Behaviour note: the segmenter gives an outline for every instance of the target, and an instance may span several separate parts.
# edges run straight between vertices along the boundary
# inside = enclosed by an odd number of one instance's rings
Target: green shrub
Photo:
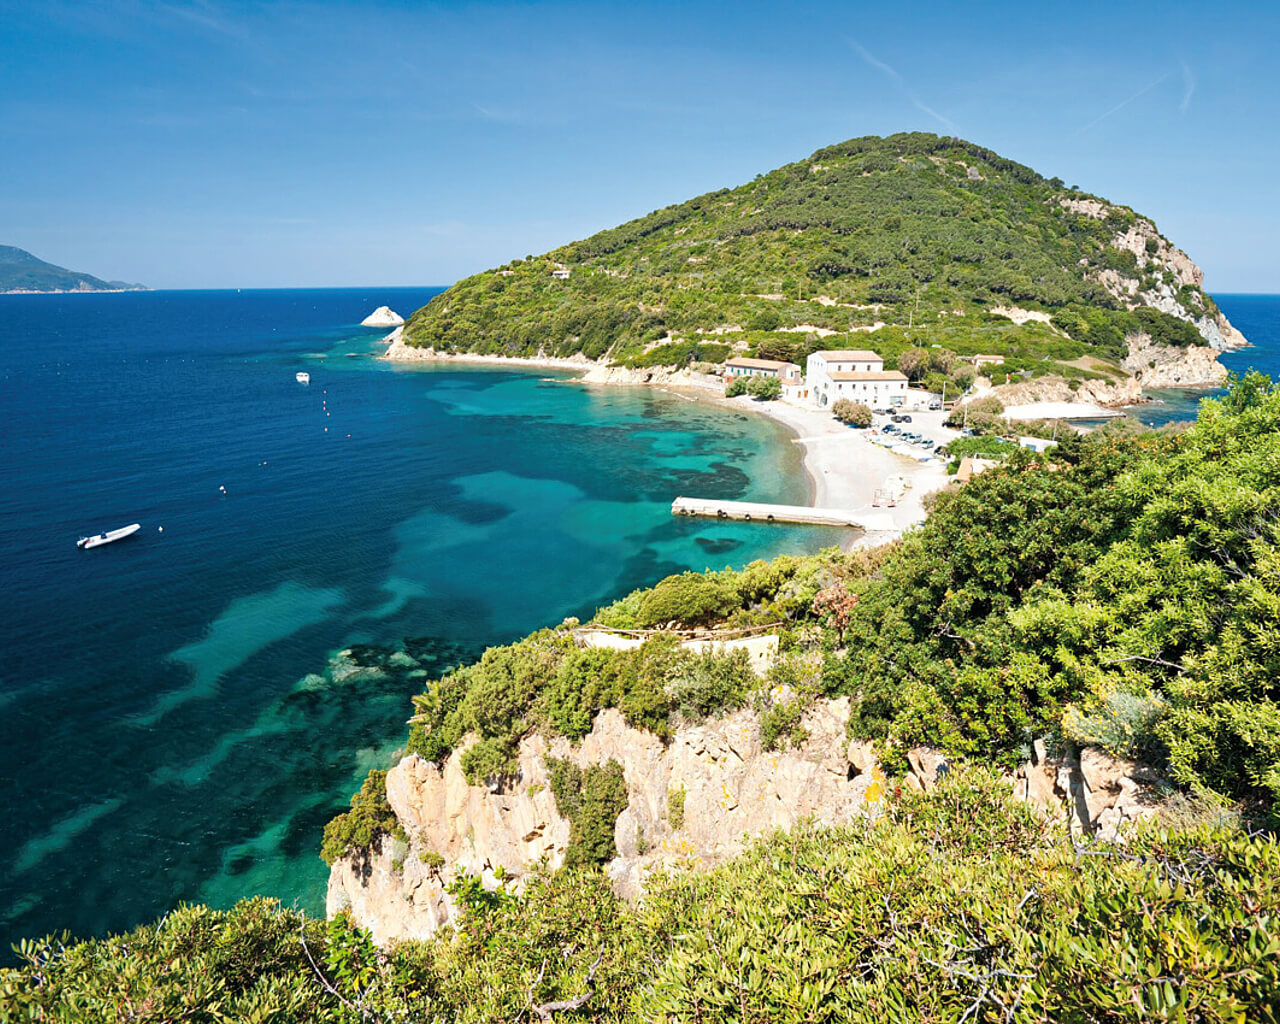
[[[975,457],[987,459],[1003,459],[1019,449],[1019,444],[989,434],[970,437],[959,437],[950,441],[940,453],[950,459],[949,471],[954,472],[963,457]]]
[[[467,782],[473,785],[483,785],[491,781],[499,781],[514,775],[518,769],[518,758],[517,737],[509,733],[504,735],[483,737],[462,753],[460,764]]]
[[[386,796],[386,771],[374,770],[369,773],[360,791],[351,798],[349,811],[338,815],[325,826],[321,856],[329,865],[351,852],[369,849],[386,834],[404,839],[404,834]]]
[[[668,685],[668,690],[679,711],[688,720],[695,721],[742,707],[755,681],[747,652],[739,648],[725,655],[709,651],[686,658],[674,677]]]
[[[945,422],[947,426],[956,427],[967,426],[973,429],[984,429],[989,430],[1003,425],[1001,418],[1004,411],[1003,403],[994,395],[988,395],[954,407],[948,415]]]
[[[1156,729],[1169,710],[1167,701],[1152,693],[1134,694],[1121,691],[1112,691],[1086,709],[1068,706],[1063,715],[1063,731],[1067,737],[1081,744],[1099,746],[1122,758],[1158,758],[1161,752]]]
[[[1273,1021],[1280,992],[1279,940],[1269,923],[1280,896],[1274,873],[1280,862],[1277,845],[1224,831],[1138,838],[1127,848],[1079,858],[1068,841],[1004,802],[1007,786],[992,777],[958,784],[952,780],[927,797],[907,798],[882,827],[778,834],[704,880],[676,880],[650,893],[645,902],[656,932],[673,945],[632,1005],[657,1019],[805,1021],[960,1020],[973,1006],[988,1007],[990,1020],[1110,1021],[1156,1019]]]
[[[729,398],[738,397],[749,393],[750,382],[748,377],[742,376],[736,376],[730,380],[726,386],[725,395]]]
[[[0,969],[0,1017],[6,1020],[123,1022],[128,1021],[339,1021],[342,1004],[322,986],[309,965],[302,940],[323,963],[327,932],[322,922],[306,920],[298,911],[282,908],[279,901],[254,896],[223,912],[198,905],[180,905],[158,923],[106,938],[73,943],[68,937],[25,940],[16,948],[21,967]]]
[[[740,599],[732,581],[718,574],[686,573],[666,578],[649,591],[641,600],[637,615],[638,625],[643,628],[663,626],[673,622],[683,626],[708,625],[724,618],[740,606]]]
[[[769,708],[760,714],[761,743],[763,750],[770,751],[792,747],[799,748],[808,740],[809,734],[801,723],[807,706],[799,700],[792,700]]]
[[[22,943],[15,968],[0,969],[0,1007],[16,1021],[280,1021],[327,1024],[358,1020],[454,1020],[471,1024],[575,1015],[552,1004],[574,1003],[583,1019],[618,1021],[957,1021],[976,1012],[988,1020],[1275,1022],[1280,1004],[1280,846],[1273,837],[1217,826],[1131,828],[1123,846],[1084,846],[1008,799],[1008,784],[992,772],[953,767],[931,794],[891,796],[881,819],[829,830],[805,826],[763,838],[709,871],[653,876],[641,905],[627,905],[613,895],[606,873],[588,870],[526,875],[522,892],[486,889],[476,877],[460,875],[449,889],[462,913],[456,930],[426,942],[401,942],[378,951],[345,914],[326,924],[258,898],[224,912],[188,906],[130,934],[81,942],[53,938]],[[668,816],[684,802],[668,794]]]
[[[755,399],[759,401],[775,400],[781,397],[782,391],[781,381],[775,377],[762,375],[752,376],[748,388],[748,393]]]
[[[832,406],[832,414],[839,421],[848,425],[865,428],[870,426],[872,422],[872,410],[865,404],[854,402],[848,399],[842,398],[836,400]]]
[[[751,317],[747,325],[752,331],[775,331],[781,323],[781,319],[777,310],[770,305],[762,308]]]
[[[570,651],[561,662],[553,681],[541,698],[541,706],[548,723],[557,733],[578,741],[590,731],[596,714],[602,709],[618,705],[635,672],[629,653],[600,648]]]
[[[668,789],[667,812],[667,819],[671,829],[678,830],[683,827],[685,818],[685,806],[687,793],[684,787],[673,787]]]
[[[622,767],[614,759],[603,765],[592,765],[583,770],[567,759],[548,758],[547,762],[550,776],[550,785],[560,814],[570,821],[570,839],[564,862],[566,868],[597,866],[605,864],[617,856],[614,833],[617,819],[628,803],[628,794]]]

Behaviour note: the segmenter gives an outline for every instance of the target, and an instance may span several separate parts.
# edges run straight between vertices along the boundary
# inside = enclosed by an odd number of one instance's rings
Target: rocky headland
[[[563,737],[527,736],[519,744],[518,771],[506,786],[468,785],[461,765],[467,744],[454,751],[440,767],[411,753],[386,775],[386,796],[406,839],[384,836],[375,847],[351,852],[332,865],[326,903],[330,915],[346,910],[381,943],[396,939],[424,938],[457,921],[460,909],[447,888],[460,873],[479,877],[486,887],[519,886],[530,871],[560,868],[569,848],[571,824],[558,810],[551,788],[548,759],[567,759],[582,768],[618,762],[626,779],[627,803],[613,827],[617,856],[605,866],[616,894],[637,899],[653,871],[708,868],[740,854],[752,838],[807,821],[830,827],[880,813],[889,795],[871,743],[846,740],[849,700],[821,700],[804,715],[805,743],[791,750],[765,750],[758,715],[747,709],[710,722],[680,728],[667,745],[651,733],[631,727],[615,709],[599,713],[589,734],[576,746]],[[1011,794],[1086,835],[1115,840],[1121,823],[1155,813],[1152,772],[1094,749],[1051,757],[1038,742],[1031,758],[1006,780]],[[900,784],[928,792],[948,769],[945,757],[930,748],[914,748]]]

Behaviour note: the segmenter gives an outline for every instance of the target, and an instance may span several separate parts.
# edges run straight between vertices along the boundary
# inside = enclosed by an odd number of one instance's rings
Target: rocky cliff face
[[[398,327],[404,324],[404,319],[385,305],[379,307],[362,321],[362,326],[383,327]]]
[[[1218,349],[1210,346],[1194,346],[1184,349],[1154,345],[1147,334],[1139,334],[1128,338],[1128,354],[1122,363],[1123,369],[1132,374],[1143,388],[1217,387],[1227,380],[1229,372],[1218,360]]]
[[[636,898],[652,870],[706,867],[740,852],[749,838],[810,819],[829,826],[879,812],[887,784],[876,765],[870,744],[846,741],[847,699],[819,701],[803,720],[809,737],[798,750],[764,751],[757,716],[749,710],[680,730],[666,747],[652,734],[631,728],[615,710],[600,713],[591,732],[575,748],[562,738],[527,737],[520,745],[518,779],[504,791],[466,784],[456,750],[441,768],[410,754],[387,774],[387,797],[409,841],[385,838],[376,849],[349,855],[332,866],[327,895],[328,914],[346,910],[381,943],[400,938],[424,938],[453,921],[458,911],[446,887],[458,872],[479,875],[486,886],[515,885],[537,865],[558,869],[568,848],[570,825],[558,812],[550,787],[547,757],[566,757],[582,767],[616,761],[623,767],[629,800],[614,826],[618,855],[606,868],[619,895]],[[1034,802],[1048,813],[1069,817],[1077,830],[1114,833],[1121,820],[1151,813],[1143,775],[1132,765],[1089,751],[1079,760],[1049,758],[1038,744],[1035,757],[1010,781],[1016,796]],[[947,768],[943,757],[921,748],[910,753],[912,769],[903,784],[929,790]]]
[[[1130,309],[1147,305],[1194,324],[1211,349],[1228,350],[1246,346],[1248,342],[1219,310],[1206,308],[1195,298],[1190,309],[1180,300],[1179,289],[1187,284],[1199,290],[1203,287],[1204,272],[1181,250],[1164,238],[1150,220],[1138,216],[1124,232],[1118,232],[1110,243],[1112,247],[1133,253],[1139,267],[1147,272],[1141,280],[1109,269],[1093,269],[1091,276],[1105,287],[1110,294]],[[1065,198],[1059,201],[1063,207],[1077,214],[1103,221],[1117,209],[1097,200]],[[1143,279],[1154,282],[1151,286],[1143,288]]]
[[[1064,377],[1046,376],[988,388],[975,388],[972,399],[993,395],[1007,407],[1043,402],[1086,403],[1111,408],[1117,408],[1143,402],[1142,386],[1136,378],[1126,378],[1113,382],[1098,380],[1083,380],[1075,391]]]

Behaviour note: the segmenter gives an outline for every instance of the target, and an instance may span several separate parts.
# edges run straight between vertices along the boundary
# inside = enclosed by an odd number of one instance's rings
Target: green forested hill
[[[0,245],[0,292],[17,291],[51,292],[56,291],[104,291],[139,290],[144,286],[116,281],[106,281],[88,274],[73,271],[48,263],[17,247]]]
[[[910,345],[941,344],[958,351],[988,351],[1065,361],[1090,353],[1114,362],[1123,353],[1123,335],[1144,328],[1166,343],[1187,344],[1221,317],[1188,259],[1133,210],[1097,199],[969,142],[917,133],[853,139],[762,175],[740,187],[708,193],[538,256],[521,259],[461,281],[409,318],[407,342],[443,350],[604,357],[620,362],[681,362],[722,357],[725,344],[784,357],[841,344],[823,331],[835,331],[852,343],[873,343],[891,359]],[[1033,321],[1020,326],[991,310],[1011,306],[1058,315],[1054,325]],[[1139,325],[1128,310],[1147,307],[1145,322]],[[887,324],[870,335],[857,330]]]

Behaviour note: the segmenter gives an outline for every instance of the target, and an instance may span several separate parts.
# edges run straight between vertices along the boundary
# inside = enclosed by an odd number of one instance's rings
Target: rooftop
[[[725,366],[734,366],[757,369],[770,369],[779,370],[787,368],[800,369],[797,365],[789,362],[748,357],[736,357],[726,361]]]
[[[868,350],[820,350],[812,354],[828,361],[878,361],[883,362],[882,357],[876,353]]]

